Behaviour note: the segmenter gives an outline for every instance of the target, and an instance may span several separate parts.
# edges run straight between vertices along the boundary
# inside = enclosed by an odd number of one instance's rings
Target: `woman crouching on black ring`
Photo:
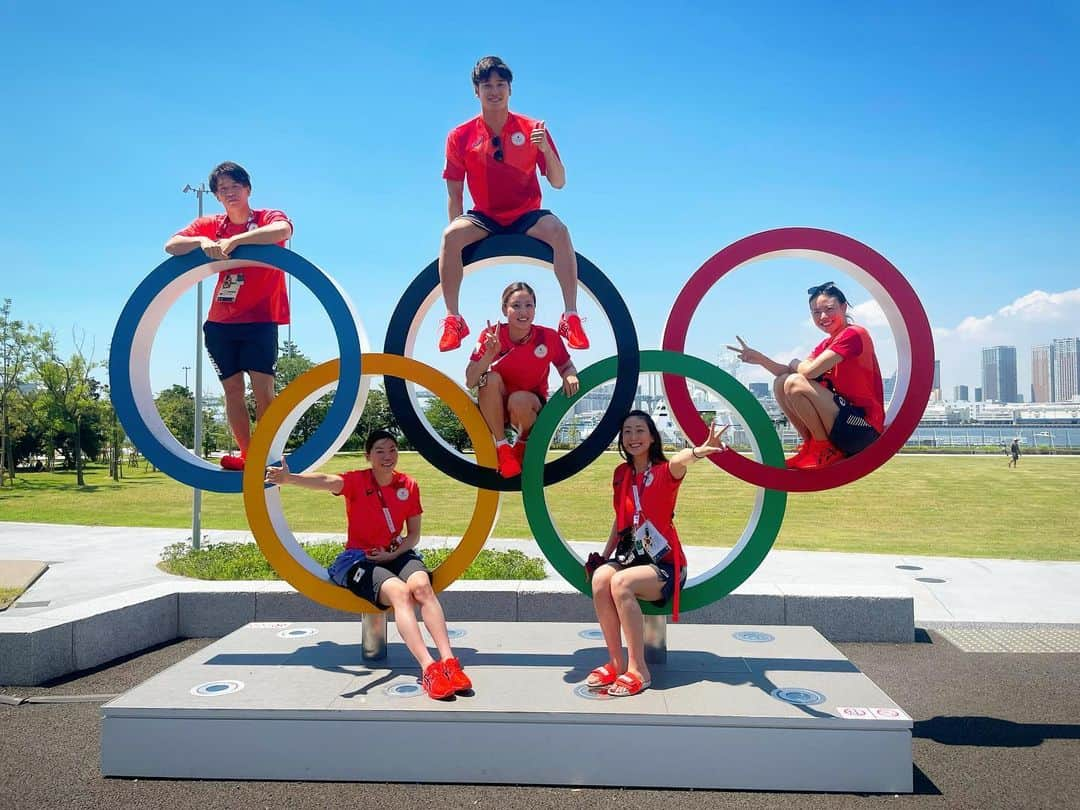
[[[330,579],[371,603],[394,610],[395,623],[404,642],[421,667],[423,689],[436,700],[473,688],[450,646],[443,610],[431,586],[430,574],[414,547],[419,543],[422,510],[418,485],[411,477],[395,470],[399,451],[394,435],[382,429],[370,432],[365,443],[365,456],[372,467],[340,474],[290,473],[284,458],[280,467],[267,467],[265,482],[276,485],[296,485],[344,496],[348,528],[346,547],[329,568]],[[430,654],[415,617],[416,605],[442,659],[436,662]]]
[[[725,449],[720,440],[727,427],[712,426],[705,445],[680,450],[667,460],[663,452],[660,435],[649,414],[636,409],[623,418],[619,435],[619,452],[627,461],[616,468],[613,478],[615,519],[603,555],[592,554],[585,568],[591,575],[594,604],[609,654],[609,662],[591,671],[586,683],[591,688],[605,688],[611,696],[632,696],[648,688],[652,681],[644,656],[644,623],[639,598],[662,607],[672,600],[674,621],[678,619],[679,593],[686,576],[686,560],[673,522],[678,491],[689,465],[706,456]],[[628,656],[624,663],[621,637],[625,636]]]

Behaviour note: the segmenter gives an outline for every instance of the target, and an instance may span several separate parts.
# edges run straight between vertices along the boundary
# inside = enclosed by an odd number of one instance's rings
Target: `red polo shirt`
[[[219,273],[207,320],[220,323],[266,323],[287,324],[291,320],[284,272],[275,268],[249,266],[235,268]],[[176,234],[183,236],[202,236],[217,240],[229,237],[277,222],[291,222],[282,211],[270,209],[253,209],[248,222],[240,224],[231,223],[226,213],[198,218]],[[285,241],[277,243],[284,248]]]
[[[419,489],[415,481],[408,475],[395,471],[390,484],[378,488],[372,469],[366,469],[343,473],[344,485],[340,495],[346,499],[347,523],[348,527],[346,549],[376,550],[389,548],[390,541],[405,532],[408,518],[422,514]],[[384,502],[390,512],[396,531],[392,534],[382,511]],[[381,501],[377,490],[381,490],[382,497]]]
[[[879,433],[884,431],[884,406],[883,383],[871,337],[865,327],[850,324],[835,336],[829,336],[810,353],[810,359],[816,358],[827,349],[831,349],[843,359],[822,377],[831,380],[834,391],[842,396],[851,404],[864,409],[867,421]]]
[[[536,169],[546,176],[546,161],[544,155],[530,140],[530,134],[540,121],[510,112],[500,133],[495,133],[486,123],[481,115],[458,126],[449,133],[446,145],[446,159],[443,178],[449,180],[466,181],[474,208],[502,225],[508,225],[526,213],[541,208],[542,197]],[[496,149],[491,140],[497,135],[500,139],[501,162],[493,157]],[[557,156],[557,150],[549,132],[548,141]]]
[[[531,391],[546,401],[549,391],[548,380],[550,367],[563,368],[570,360],[568,350],[556,330],[536,324],[532,325],[533,334],[524,344],[517,344],[511,341],[509,335],[509,325],[500,323],[498,327],[499,354],[490,368],[501,375],[506,385],[508,394],[517,391]],[[480,339],[470,358],[471,362],[478,360],[484,355],[482,332]]]

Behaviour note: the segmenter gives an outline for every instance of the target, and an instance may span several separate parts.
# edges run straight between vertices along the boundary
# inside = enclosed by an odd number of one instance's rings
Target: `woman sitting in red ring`
[[[853,323],[848,314],[848,301],[832,281],[808,289],[810,309],[815,325],[827,334],[827,338],[815,347],[806,360],[795,359],[784,365],[751,348],[737,335],[740,347],[728,346],[744,362],[762,366],[776,376],[773,387],[777,402],[803,440],[802,444],[786,464],[787,468],[804,469],[823,468],[866,448],[884,432],[884,406],[883,383],[872,340],[866,329]]]
[[[579,385],[577,372],[558,331],[534,323],[536,299],[534,290],[526,282],[514,282],[502,292],[502,311],[509,321],[505,324],[488,324],[471,356],[466,372],[466,387],[478,387],[479,408],[496,441],[500,476],[507,478],[520,474],[526,439],[548,397],[548,370],[553,365],[563,380],[563,390],[569,397],[577,392]],[[510,424],[518,435],[513,447],[506,439],[506,428]]]

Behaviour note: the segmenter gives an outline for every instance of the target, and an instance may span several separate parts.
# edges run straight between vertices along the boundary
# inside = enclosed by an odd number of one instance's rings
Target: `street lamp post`
[[[202,372],[203,334],[202,330],[203,312],[202,313],[203,301],[202,280],[196,284],[196,320],[195,325],[196,337],[194,409],[193,451],[201,458],[202,438]],[[193,491],[192,527],[192,539],[193,549],[198,550],[201,544],[201,490],[196,487]],[[184,193],[195,193],[197,201],[197,212],[200,219],[203,215],[203,196],[210,191],[203,182],[196,187],[187,184],[183,189]]]
[[[188,390],[188,372],[191,368],[191,366],[184,365],[186,366],[182,366],[185,376],[184,388]]]

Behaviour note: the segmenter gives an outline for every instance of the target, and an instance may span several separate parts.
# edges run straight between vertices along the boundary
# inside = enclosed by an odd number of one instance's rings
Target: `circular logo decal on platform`
[[[770,692],[771,696],[781,701],[796,705],[816,705],[825,702],[825,696],[822,694],[813,690],[797,688],[778,688]]]
[[[512,134],[510,139],[512,144],[515,146],[521,146],[525,143],[526,139],[524,133],[520,132],[516,132]]]
[[[415,682],[404,683],[388,686],[384,691],[389,697],[396,698],[402,698],[415,697],[424,693],[420,684]]]
[[[610,695],[606,692],[607,687],[592,688],[585,684],[580,684],[573,689],[573,694],[577,697],[589,700],[610,700],[614,697]]]
[[[316,635],[319,630],[312,628],[295,628],[280,631],[276,636],[283,638],[298,638]]]
[[[243,682],[235,680],[220,680],[201,684],[194,687],[190,690],[190,694],[197,696],[202,696],[213,697],[238,692],[244,688]]]
[[[775,637],[769,633],[757,631],[739,631],[732,634],[736,640],[747,642],[756,643],[763,643],[775,641]]]
[[[603,634],[601,630],[597,628],[592,628],[590,629],[585,629],[578,632],[579,637],[589,640],[603,640]]]

